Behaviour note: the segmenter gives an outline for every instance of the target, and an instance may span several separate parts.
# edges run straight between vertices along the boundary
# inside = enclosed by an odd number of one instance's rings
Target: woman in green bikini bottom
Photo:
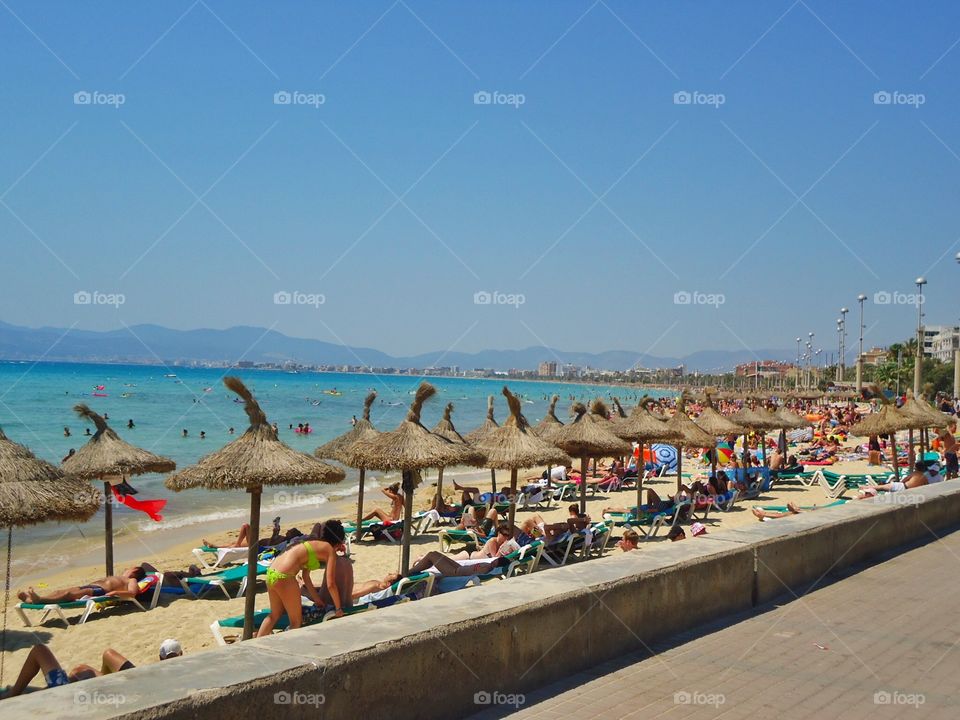
[[[300,589],[296,574],[301,574],[304,586],[310,598],[318,605],[324,605],[311,579],[310,572],[325,567],[326,584],[338,618],[344,614],[336,578],[337,550],[343,545],[345,536],[342,524],[336,520],[324,522],[320,540],[310,540],[297,544],[274,558],[266,575],[271,614],[263,621],[256,637],[268,636],[284,613],[288,615],[290,629],[300,628],[302,621],[302,609]]]

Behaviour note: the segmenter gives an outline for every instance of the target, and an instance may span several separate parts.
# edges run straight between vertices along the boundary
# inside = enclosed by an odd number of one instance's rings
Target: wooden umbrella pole
[[[908,434],[909,451],[908,452],[908,467],[911,474],[915,469],[915,461],[914,438],[913,429],[909,429]]]
[[[436,501],[435,506],[437,506],[443,502],[442,497],[442,484],[443,480],[444,468],[442,467],[438,469],[438,477],[436,489]]]
[[[636,518],[639,519],[642,515],[642,500],[643,480],[645,472],[645,464],[643,461],[643,443],[641,440],[638,444],[637,477],[637,507]]]
[[[0,648],[6,648],[7,624],[7,612],[9,605],[9,599],[11,584],[12,539],[13,524],[8,527],[7,539],[6,568],[4,598],[4,612],[2,630],[2,637],[0,637]],[[5,659],[7,652],[0,649],[0,687],[2,687],[4,672]]]
[[[509,514],[509,523],[512,529],[514,527],[516,506],[518,471],[515,467],[511,469],[510,487],[512,491]]]
[[[104,480],[105,516],[105,553],[106,575],[111,577],[114,573],[113,550],[113,540],[112,495],[110,483]]]
[[[899,482],[900,476],[898,459],[896,447],[896,441],[895,432],[891,434],[891,446],[892,450],[893,460],[895,479]]]
[[[678,496],[681,490],[682,480],[682,443],[676,446],[678,455],[677,456],[677,489],[676,489]]]
[[[401,572],[404,576],[409,572],[411,527],[413,510],[413,496],[414,492],[412,471],[406,469],[402,474],[402,486],[404,493],[404,515],[402,535]]]
[[[491,476],[492,494],[496,494],[497,490],[496,481],[496,473],[495,469],[490,469]]]
[[[587,457],[581,457],[581,471],[580,494],[580,514],[586,514],[586,480],[589,461]]]
[[[359,542],[362,535],[362,526],[365,478],[365,468],[359,468],[359,485],[358,506],[356,524],[355,541]]]
[[[762,463],[765,468],[768,467],[765,443],[765,432],[761,432],[760,439],[761,445],[761,449]]]
[[[247,573],[245,593],[244,616],[243,640],[251,639],[254,634],[254,623],[256,588],[259,531],[260,523],[260,511],[262,487],[258,486],[247,490],[250,494],[250,510],[248,544]]]

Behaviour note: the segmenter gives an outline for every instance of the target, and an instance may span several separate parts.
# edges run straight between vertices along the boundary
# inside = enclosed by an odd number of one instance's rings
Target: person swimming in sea
[[[71,437],[71,432],[69,428],[65,426],[63,429],[63,433],[64,437]]]
[[[133,420],[134,419],[129,419],[127,425],[127,429],[131,429],[135,428],[135,424]]]

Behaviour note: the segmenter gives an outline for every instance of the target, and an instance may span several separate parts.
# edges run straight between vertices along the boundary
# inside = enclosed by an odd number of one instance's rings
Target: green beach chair
[[[219,588],[228,600],[234,597],[238,598],[242,596],[246,588],[248,564],[229,568],[210,575],[191,577],[180,577],[179,581],[186,595],[194,599],[200,599],[213,588]],[[266,574],[268,566],[258,562],[257,567],[257,578]],[[227,587],[234,584],[239,585],[236,595],[232,597]]]

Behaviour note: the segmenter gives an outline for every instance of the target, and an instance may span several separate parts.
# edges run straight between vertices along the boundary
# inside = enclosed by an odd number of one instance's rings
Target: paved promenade
[[[791,594],[755,614],[743,615],[651,648],[652,652],[627,656],[527,694],[519,711],[502,706],[485,708],[476,718],[643,718],[776,718],[780,720],[807,718],[960,718],[960,532],[955,532],[874,565],[847,573],[840,581],[818,584],[808,593]],[[573,652],[572,646],[564,644],[561,652]]]

